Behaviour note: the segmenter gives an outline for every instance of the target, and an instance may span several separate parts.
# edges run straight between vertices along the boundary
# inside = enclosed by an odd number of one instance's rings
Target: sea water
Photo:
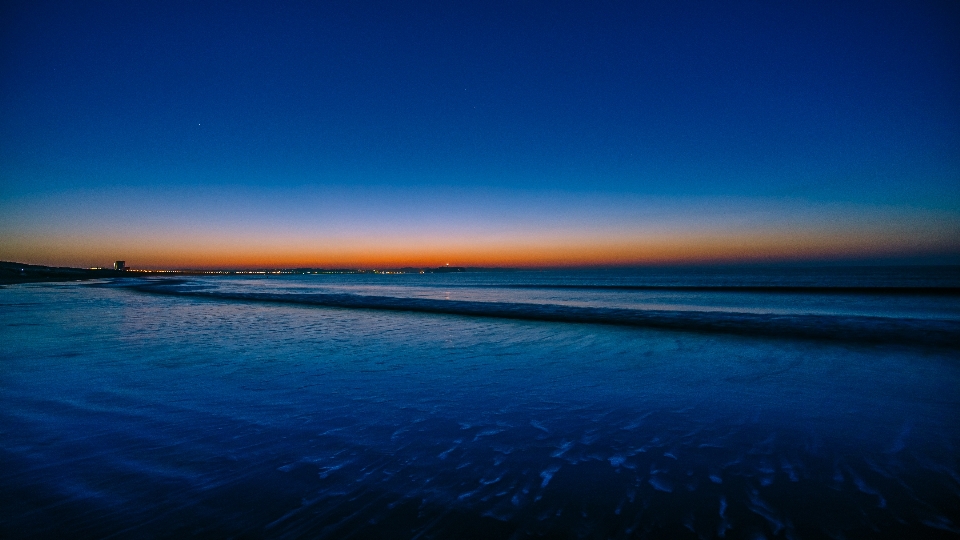
[[[0,288],[0,537],[42,537],[501,538],[847,538],[958,537],[960,524],[960,274],[953,268],[791,269],[782,268],[548,272],[192,277],[17,285]]]

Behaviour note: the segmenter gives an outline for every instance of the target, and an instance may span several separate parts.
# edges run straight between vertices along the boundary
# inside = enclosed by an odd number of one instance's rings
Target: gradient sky
[[[58,2],[24,1],[0,3],[0,259],[51,265],[102,266],[122,258],[136,268],[328,266],[471,265],[546,266],[680,262],[922,258],[955,261],[960,257],[960,2],[942,2],[357,2]]]

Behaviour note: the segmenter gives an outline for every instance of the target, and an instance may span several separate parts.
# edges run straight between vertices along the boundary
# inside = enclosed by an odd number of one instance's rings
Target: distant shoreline
[[[204,277],[227,276],[330,275],[338,274],[362,275],[382,275],[531,272],[559,270],[554,268],[477,267],[457,267],[453,266],[384,268],[380,269],[333,268],[209,269],[156,270],[127,268],[123,270],[95,268],[56,267],[5,261],[0,261],[0,286],[24,283],[80,281],[97,279],[190,276]],[[859,264],[844,268],[937,268],[948,272],[955,277],[948,286],[931,286],[920,284],[909,284],[896,286],[849,284],[845,286],[777,283],[765,284],[713,284],[709,285],[629,284],[614,283],[585,285],[580,283],[518,283],[501,285],[506,288],[517,288],[668,291],[705,292],[810,293],[830,294],[837,293],[933,295],[960,295],[960,264],[917,265]],[[713,271],[747,270],[752,269],[803,271],[838,268],[831,265],[817,267],[808,265],[719,265],[706,267]],[[593,271],[606,270],[616,272],[627,270],[623,267],[583,267],[578,270]],[[705,266],[673,266],[674,270],[702,272]],[[644,267],[644,270],[663,271],[670,267]]]
[[[131,277],[129,273],[121,270],[105,269],[86,269],[66,267],[53,267],[4,261],[0,261],[0,285],[24,283],[71,281],[121,277]]]
[[[459,267],[445,266],[433,268],[406,267],[394,269],[371,270],[361,269],[334,269],[312,268],[238,270],[143,270],[135,269],[119,270],[100,268],[53,267],[5,261],[0,261],[0,285],[28,283],[75,281],[109,278],[131,278],[151,276],[204,276],[227,275],[303,275],[326,274],[420,274],[478,272],[500,272],[518,270],[513,268]]]

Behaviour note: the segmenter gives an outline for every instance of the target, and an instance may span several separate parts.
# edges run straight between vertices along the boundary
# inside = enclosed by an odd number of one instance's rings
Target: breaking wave
[[[545,284],[514,284],[492,285],[490,287],[517,289],[591,290],[612,291],[689,292],[725,293],[818,294],[924,296],[960,296],[960,287],[940,286],[839,286],[793,285],[622,285],[592,284]],[[469,285],[475,287],[479,285]]]
[[[666,329],[670,330],[809,339],[864,343],[914,345],[943,348],[960,348],[960,321],[932,319],[818,314],[765,314],[723,311],[647,310],[605,307],[589,307],[552,304],[450,300],[336,293],[300,293],[246,292],[211,290],[184,280],[144,281],[129,288],[152,294],[232,301],[278,303],[350,309],[366,309],[568,323],[585,323]]]

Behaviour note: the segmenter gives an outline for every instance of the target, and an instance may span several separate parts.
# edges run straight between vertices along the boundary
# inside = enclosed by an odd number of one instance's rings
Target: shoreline
[[[4,261],[0,261],[0,285],[6,285],[26,283],[76,281],[105,278],[134,277],[125,271],[106,269],[86,269],[66,267],[52,267],[26,264]]]
[[[240,270],[139,270],[135,269],[119,270],[99,268],[54,267],[5,261],[0,261],[0,286],[24,283],[79,281],[106,278],[135,278],[151,276],[202,276],[225,275],[265,274],[303,275],[312,274],[448,274],[470,272],[505,272],[518,270],[511,268],[459,267],[414,268],[408,267],[394,269],[374,270],[337,268],[333,269],[311,268]]]

